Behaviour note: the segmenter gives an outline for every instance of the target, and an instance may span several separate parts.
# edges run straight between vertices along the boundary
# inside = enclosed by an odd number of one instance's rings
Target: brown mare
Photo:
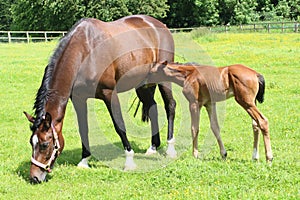
[[[191,127],[193,143],[193,154],[196,158],[198,155],[198,138],[200,114],[201,107],[204,105],[210,118],[210,125],[219,145],[221,155],[225,160],[227,153],[221,139],[219,126],[216,111],[216,102],[226,100],[226,99],[234,96],[236,101],[246,110],[253,120],[252,126],[254,132],[253,159],[256,160],[259,158],[258,150],[259,132],[262,132],[264,141],[266,158],[268,162],[271,162],[273,158],[272,154],[269,131],[268,122],[267,118],[260,112],[256,106],[256,100],[261,103],[263,102],[264,98],[265,82],[263,76],[255,71],[243,65],[238,64],[219,68],[208,66],[203,66],[192,64],[184,64],[171,63],[165,62],[159,63],[151,70],[151,74],[149,77],[149,81],[153,82],[162,81],[169,81],[174,82],[183,87],[183,93],[189,102],[189,106],[191,117]]]
[[[42,83],[37,93],[34,106],[35,112],[34,117],[24,112],[29,121],[32,122],[32,133],[30,141],[33,151],[31,160],[30,177],[33,182],[37,183],[45,180],[46,175],[51,169],[58,155],[63,151],[64,141],[62,130],[66,107],[70,97],[72,101],[77,115],[82,145],[82,159],[79,165],[88,167],[87,158],[91,155],[88,138],[87,99],[92,98],[102,99],[108,109],[116,131],[121,139],[126,154],[125,169],[135,169],[133,158],[134,153],[128,140],[117,93],[136,88],[137,95],[143,103],[143,116],[147,116],[151,119],[152,139],[152,145],[147,152],[153,153],[160,144],[159,132],[158,128],[156,103],[153,98],[156,86],[143,87],[145,78],[156,62],[167,60],[172,62],[174,58],[174,42],[171,34],[165,25],[152,17],[139,15],[122,18],[116,21],[107,23],[96,19],[81,19],[59,43],[45,70]],[[168,121],[168,152],[171,157],[177,155],[174,148],[173,125],[175,110],[175,102],[173,98],[170,83],[163,83],[158,85],[165,104]]]

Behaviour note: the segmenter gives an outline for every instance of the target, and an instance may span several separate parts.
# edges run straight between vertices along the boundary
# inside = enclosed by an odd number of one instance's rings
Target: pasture
[[[253,136],[250,116],[232,99],[227,101],[221,133],[228,156],[226,161],[222,161],[214,137],[207,134],[209,128],[207,116],[204,108],[201,116],[199,144],[203,151],[203,155],[199,160],[192,157],[191,149],[190,128],[185,129],[179,128],[183,123],[189,127],[189,119],[183,122],[178,106],[175,124],[175,138],[179,131],[184,131],[188,142],[178,158],[167,162],[151,170],[139,170],[131,172],[124,172],[116,167],[112,167],[113,163],[108,163],[92,157],[90,169],[81,169],[76,166],[81,157],[81,144],[71,102],[68,106],[63,131],[66,144],[63,154],[58,158],[54,170],[48,177],[48,182],[37,185],[31,185],[28,179],[31,153],[29,124],[22,112],[27,111],[31,113],[35,95],[41,81],[45,66],[57,42],[22,44],[0,44],[0,75],[1,79],[0,118],[1,125],[0,142],[0,199],[158,199],[300,199],[300,193],[300,77],[300,34],[263,34],[259,33],[243,34],[215,34],[179,33],[174,35],[176,47],[176,60],[182,62],[188,62],[192,61],[220,66],[238,63],[244,64],[256,70],[265,76],[266,84],[265,102],[257,106],[269,120],[272,147],[274,158],[272,166],[268,166],[265,161],[263,141],[260,136],[260,159],[257,163],[252,161],[252,154]],[[114,141],[119,148],[121,144],[114,130],[108,113],[103,102],[92,102],[97,116],[97,122],[109,140]],[[128,132],[128,137],[135,151],[141,154],[150,146],[150,138],[132,136]],[[132,120],[151,135],[148,126],[139,121],[140,116]],[[161,129],[162,151],[166,145],[166,128]],[[127,115],[133,115],[133,109]],[[162,109],[158,109],[160,113],[164,114]],[[157,163],[164,159],[158,158]],[[120,156],[121,161],[125,157]],[[157,100],[161,103],[158,95]],[[175,87],[176,92],[179,88]]]

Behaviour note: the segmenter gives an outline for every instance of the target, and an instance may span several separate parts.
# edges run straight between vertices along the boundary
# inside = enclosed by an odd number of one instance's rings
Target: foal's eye
[[[42,150],[46,150],[48,148],[49,144],[49,142],[45,142],[43,144],[42,142],[39,146],[41,151]]]

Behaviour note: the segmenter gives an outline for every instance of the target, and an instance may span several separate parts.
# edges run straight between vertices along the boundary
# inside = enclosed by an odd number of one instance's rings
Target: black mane
[[[38,128],[42,121],[43,117],[46,113],[45,112],[45,105],[48,99],[48,98],[50,91],[49,87],[51,82],[54,69],[56,65],[56,64],[65,48],[69,42],[73,34],[73,30],[83,21],[86,19],[82,19],[76,23],[71,29],[66,36],[65,36],[60,40],[58,45],[54,52],[49,61],[49,64],[46,66],[44,74],[41,85],[36,95],[35,102],[33,108],[34,110],[35,120],[32,126],[31,125],[31,130],[34,131]]]

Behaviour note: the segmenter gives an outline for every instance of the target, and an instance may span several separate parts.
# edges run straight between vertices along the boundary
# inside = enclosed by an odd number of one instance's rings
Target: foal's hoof
[[[199,150],[194,150],[193,153],[193,157],[197,159],[199,154],[198,151]]]
[[[267,159],[267,163],[269,167],[270,166],[271,168],[272,164],[273,158],[269,159]]]
[[[225,161],[227,158],[227,152],[225,152],[225,153],[221,155],[223,160]]]

